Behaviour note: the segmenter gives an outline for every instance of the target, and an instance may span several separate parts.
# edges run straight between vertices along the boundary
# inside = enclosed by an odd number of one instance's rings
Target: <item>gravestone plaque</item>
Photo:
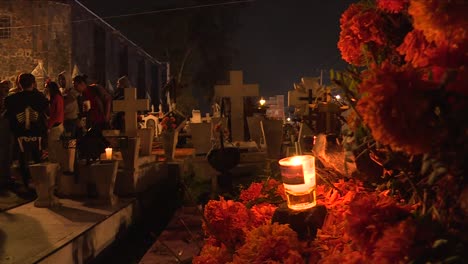
[[[253,116],[251,117],[247,117],[248,127],[249,128],[250,140],[254,141],[257,145],[260,150],[261,146],[264,141],[260,122],[265,119],[264,117],[260,116]]]
[[[267,155],[269,159],[280,159],[282,156],[283,132],[283,120],[263,120],[261,122],[263,135],[265,139],[267,150]]]

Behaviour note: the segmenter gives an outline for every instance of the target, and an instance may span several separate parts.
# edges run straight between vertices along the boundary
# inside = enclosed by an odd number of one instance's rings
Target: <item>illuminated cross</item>
[[[124,120],[125,118],[125,134],[130,137],[137,137],[137,112],[142,111],[149,110],[149,99],[137,99],[137,88],[124,88],[124,100],[117,100],[113,101],[113,111],[118,112],[125,112]]]
[[[244,97],[259,96],[259,86],[256,84],[243,84],[243,75],[242,71],[230,71],[230,85],[215,85],[215,95],[219,97],[229,97],[231,101],[231,133],[233,141],[244,141],[244,126],[245,128],[244,119]]]

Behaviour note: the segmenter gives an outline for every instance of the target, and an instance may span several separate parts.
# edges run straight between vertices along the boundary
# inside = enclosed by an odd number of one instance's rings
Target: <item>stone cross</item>
[[[113,101],[113,111],[120,112],[125,112],[125,134],[130,137],[137,137],[137,111],[142,111],[149,110],[149,99],[137,99],[137,88],[124,88],[124,100],[117,100]]]
[[[245,127],[244,120],[244,97],[255,96],[259,96],[259,86],[256,84],[243,84],[243,75],[242,71],[230,71],[230,85],[217,85],[214,87],[215,92],[215,96],[222,97],[229,97],[231,100],[231,133],[233,141],[244,141],[244,131]]]

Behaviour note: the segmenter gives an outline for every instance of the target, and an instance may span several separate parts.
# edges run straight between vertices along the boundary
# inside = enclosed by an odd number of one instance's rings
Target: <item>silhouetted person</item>
[[[40,162],[42,149],[42,140],[46,139],[47,127],[46,129],[45,113],[48,107],[48,101],[44,94],[40,92],[36,89],[36,83],[35,78],[32,74],[24,73],[19,76],[18,82],[23,91],[16,93],[5,98],[5,115],[9,121],[11,129],[15,138],[19,151],[19,156],[20,168],[24,183],[27,189],[30,178],[29,166],[30,162],[36,163]]]
[[[54,82],[50,82],[46,84],[46,88],[50,96],[49,118],[47,122],[48,134],[48,144],[49,162],[58,162],[58,153],[55,151],[62,146],[60,138],[64,131],[64,125],[63,127],[64,117],[64,101],[62,96],[58,85]]]
[[[12,143],[12,139],[10,127],[8,119],[5,118],[4,113],[4,99],[8,94],[11,84],[9,81],[2,81],[0,84],[0,190],[5,189],[13,184],[13,180],[11,179],[10,170],[12,158],[12,149],[11,145]]]

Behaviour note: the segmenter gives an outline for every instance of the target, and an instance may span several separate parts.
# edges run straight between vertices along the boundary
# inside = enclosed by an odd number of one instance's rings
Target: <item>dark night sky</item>
[[[242,10],[240,18],[241,25],[236,36],[234,45],[238,52],[234,62],[234,69],[243,69],[245,82],[260,84],[261,95],[266,96],[278,94],[286,94],[288,89],[292,89],[294,82],[299,82],[302,76],[320,76],[320,69],[324,69],[324,76],[328,77],[329,68],[341,69],[345,68],[345,63],[341,60],[337,46],[339,31],[339,19],[341,14],[354,0],[258,0],[250,3]],[[82,0],[89,8],[101,15],[106,16],[153,10],[159,9],[162,4],[174,3],[174,7],[190,5],[188,1],[168,0],[122,0],[106,1]],[[122,18],[128,19],[130,25],[132,17]]]

